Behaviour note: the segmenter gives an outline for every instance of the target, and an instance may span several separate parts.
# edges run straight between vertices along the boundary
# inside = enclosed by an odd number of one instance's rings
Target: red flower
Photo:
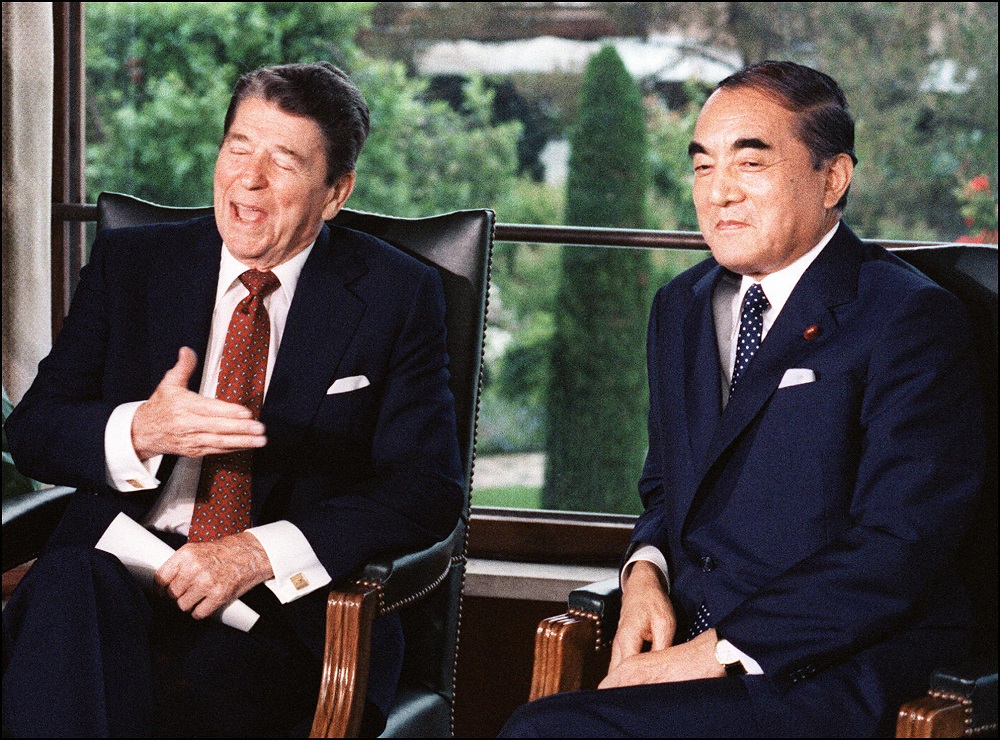
[[[972,235],[963,235],[955,239],[955,243],[974,244],[997,244],[997,230],[991,231],[987,229],[983,229],[979,233]]]
[[[974,192],[985,192],[989,190],[990,186],[989,178],[985,175],[978,175],[969,182],[969,189]]]

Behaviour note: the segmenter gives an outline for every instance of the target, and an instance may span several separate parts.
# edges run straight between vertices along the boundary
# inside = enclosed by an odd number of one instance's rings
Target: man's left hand
[[[718,662],[715,655],[715,647],[719,639],[714,629],[709,629],[687,642],[675,645],[662,650],[639,653],[624,659],[612,670],[599,685],[600,689],[659,683],[666,683],[707,678],[717,678],[725,676],[725,667]]]
[[[203,619],[237,599],[256,585],[274,577],[270,562],[260,542],[248,531],[209,542],[184,544],[156,572],[156,582],[177,605],[196,619]]]

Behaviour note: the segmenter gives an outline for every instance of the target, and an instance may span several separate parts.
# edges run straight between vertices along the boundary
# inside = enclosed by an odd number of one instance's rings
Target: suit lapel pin
[[[812,341],[818,338],[822,333],[822,329],[817,325],[814,324],[809,326],[804,330],[803,334],[803,338],[808,341]]]

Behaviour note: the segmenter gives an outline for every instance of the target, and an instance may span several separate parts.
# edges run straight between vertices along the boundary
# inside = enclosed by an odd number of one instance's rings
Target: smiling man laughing
[[[324,643],[326,588],[377,554],[426,547],[452,531],[461,506],[460,468],[445,345],[443,292],[437,272],[369,235],[329,224],[354,189],[356,160],[369,131],[369,111],[359,91],[342,71],[324,62],[259,69],[238,81],[227,113],[214,178],[214,215],[181,223],[105,231],[98,235],[61,334],[5,429],[17,464],[36,479],[77,487],[66,516],[4,610],[4,737],[284,736],[306,732],[318,691]],[[147,594],[117,559],[93,546],[120,512],[140,522],[177,550],[156,573],[157,592]],[[392,614],[375,622],[363,733],[379,733],[398,681],[403,649],[399,618]],[[261,615],[247,633],[208,618],[239,597]]]

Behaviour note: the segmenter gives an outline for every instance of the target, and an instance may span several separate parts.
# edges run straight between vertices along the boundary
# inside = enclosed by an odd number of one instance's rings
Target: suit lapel
[[[367,305],[351,288],[350,284],[368,270],[352,240],[339,230],[332,233],[329,227],[324,226],[299,278],[261,415],[267,429],[269,444],[258,456],[255,469],[253,512],[255,516],[280,474],[281,461],[268,452],[293,446],[316,412],[353,337]]]
[[[862,243],[842,223],[836,235],[802,276],[740,382],[740,387],[727,404],[708,446],[702,476],[707,473],[723,453],[763,408],[777,389],[786,369],[807,366],[809,356],[823,345],[834,339],[838,328],[834,308],[854,299],[856,295]],[[805,328],[816,325],[819,329],[819,336],[812,340],[805,338]]]
[[[199,390],[211,324],[219,273],[222,242],[212,218],[205,218],[189,226],[195,233],[193,239],[182,238],[165,250],[153,273],[148,294],[150,363],[150,390],[156,387],[166,372],[176,364],[179,347],[186,346],[192,348],[198,356],[198,364],[189,381],[189,388],[195,392]],[[182,231],[177,236],[185,237]]]
[[[193,232],[193,237],[178,229],[176,242],[161,251],[159,260],[152,271],[147,294],[148,328],[148,389],[151,394],[166,372],[176,364],[180,347],[187,346],[194,350],[199,360],[187,386],[194,392],[199,392],[211,324],[219,273],[222,242],[212,218],[206,217],[188,225]],[[162,481],[169,480],[177,456],[167,455],[157,472]]]
[[[690,445],[695,468],[699,470],[720,417],[721,409],[721,367],[713,311],[712,295],[715,285],[722,273],[722,268],[717,265],[693,286],[694,300],[685,320],[684,334],[685,340],[684,354],[685,360],[684,395]]]

